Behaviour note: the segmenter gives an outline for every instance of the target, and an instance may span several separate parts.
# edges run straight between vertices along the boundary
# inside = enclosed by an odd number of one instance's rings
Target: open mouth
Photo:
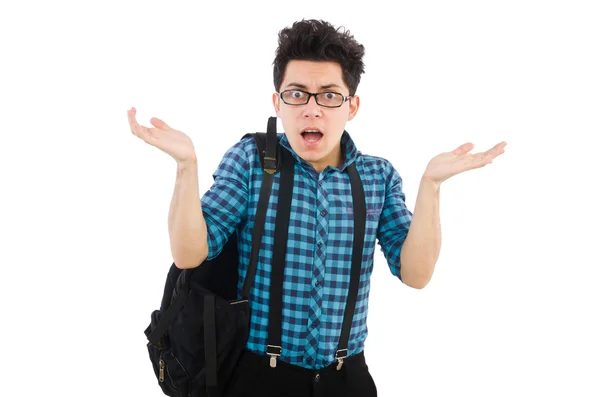
[[[317,129],[307,129],[303,131],[302,131],[301,135],[302,135],[304,141],[308,144],[315,144],[319,142],[322,138],[324,134]]]

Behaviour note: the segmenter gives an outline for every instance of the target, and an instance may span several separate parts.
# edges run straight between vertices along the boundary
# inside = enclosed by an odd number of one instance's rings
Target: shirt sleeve
[[[211,187],[201,198],[202,211],[207,227],[208,253],[207,260],[211,260],[221,252],[225,244],[234,231],[246,217],[248,197],[248,191],[251,157],[248,141],[254,138],[249,137],[239,141],[226,152],[213,176],[214,181]]]
[[[400,271],[400,253],[408,232],[412,218],[412,214],[405,205],[405,195],[402,189],[402,180],[399,174],[389,161],[386,161],[385,167],[386,183],[386,188],[385,199],[379,222],[377,234],[378,241],[382,251],[392,273],[401,280]]]

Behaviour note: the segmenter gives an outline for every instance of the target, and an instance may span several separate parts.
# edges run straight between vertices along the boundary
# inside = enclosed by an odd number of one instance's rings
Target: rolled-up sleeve
[[[405,195],[402,189],[402,180],[399,174],[389,161],[387,161],[384,168],[385,172],[386,186],[385,200],[380,217],[377,234],[378,242],[391,270],[392,274],[401,280],[400,271],[400,253],[408,232],[412,218],[412,214],[405,205]]]
[[[211,187],[201,198],[201,203],[208,234],[208,255],[207,260],[211,260],[218,255],[231,235],[246,217],[248,196],[248,185],[250,169],[250,154],[248,148],[250,138],[245,138],[234,145],[226,152],[213,176],[214,181]]]

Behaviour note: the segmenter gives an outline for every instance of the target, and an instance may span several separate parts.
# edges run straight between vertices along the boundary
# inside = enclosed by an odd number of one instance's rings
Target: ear
[[[348,121],[352,120],[355,117],[360,105],[360,100],[359,96],[352,96],[349,100],[350,104],[349,109]]]
[[[278,117],[280,116],[280,99],[279,94],[275,93],[273,93],[272,99],[275,112]]]

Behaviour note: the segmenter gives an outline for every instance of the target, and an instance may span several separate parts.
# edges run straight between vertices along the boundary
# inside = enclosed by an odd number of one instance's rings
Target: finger
[[[173,129],[162,120],[158,118],[154,117],[152,119],[151,117],[150,123],[155,127],[166,131],[173,130]]]
[[[128,110],[128,119],[130,126],[131,132],[135,135],[137,135],[137,133],[140,128],[140,126],[137,121],[135,117],[136,112],[135,108],[131,108],[133,109]]]
[[[501,154],[502,153],[504,153],[504,148],[506,147],[507,143],[508,142],[503,141],[499,143],[493,148],[496,150]]]
[[[459,155],[465,154],[472,150],[474,146],[472,143],[467,143],[463,144],[454,150],[453,149],[452,154]]]
[[[497,144],[486,152],[486,159],[491,163],[492,160],[501,154],[504,153],[504,149],[507,144],[507,143],[503,141]]]
[[[136,136],[148,143],[154,139],[154,131],[151,130],[157,130],[153,128],[150,129],[144,126],[141,126],[137,121],[135,117],[136,110],[133,107],[128,113],[129,120],[130,124],[131,132]]]
[[[127,111],[128,119],[130,122],[133,119],[135,119],[136,111],[137,110],[133,107]]]
[[[507,143],[503,141],[495,145],[495,146],[488,150],[488,152],[499,153],[503,152],[505,147]]]

